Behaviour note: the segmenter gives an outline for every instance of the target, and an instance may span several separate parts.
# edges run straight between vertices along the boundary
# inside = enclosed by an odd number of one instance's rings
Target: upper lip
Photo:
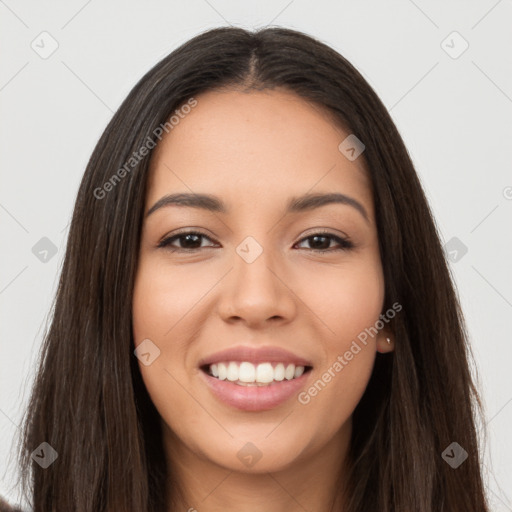
[[[265,346],[261,347],[241,346],[236,346],[215,353],[205,357],[199,361],[199,367],[209,365],[221,362],[233,361],[242,362],[260,363],[271,362],[291,364],[298,366],[312,366],[311,362],[285,349],[279,347]]]

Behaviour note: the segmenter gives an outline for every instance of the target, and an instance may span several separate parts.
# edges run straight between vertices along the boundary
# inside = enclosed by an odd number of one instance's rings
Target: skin
[[[283,347],[311,361],[313,366],[305,388],[311,387],[366,328],[375,324],[383,312],[384,286],[371,188],[362,157],[350,162],[337,147],[348,135],[325,112],[291,93],[276,89],[255,92],[211,91],[196,97],[198,104],[162,139],[152,156],[145,213],[165,194],[181,192],[217,194],[229,206],[228,214],[181,206],[165,206],[145,216],[133,300],[133,332],[136,346],[148,338],[160,349],[160,354],[148,367],[139,361],[142,378],[163,422],[165,450],[173,473],[183,490],[182,510],[215,511],[260,511],[264,502],[266,512],[315,510],[326,512],[343,501],[335,478],[343,479],[352,426],[351,416],[369,381],[377,351],[393,351],[393,338],[386,324],[306,406],[298,402],[296,395],[278,408],[259,412],[240,411],[219,401],[200,378],[199,359],[235,345]],[[330,204],[304,212],[284,214],[284,206],[290,197],[308,192],[343,193],[359,201],[367,212],[368,220],[354,207],[344,204]],[[187,240],[175,239],[171,247],[157,247],[160,241],[182,228],[201,231],[208,236],[197,239],[194,252],[184,252]],[[247,236],[252,236],[264,250],[250,265],[235,250]],[[247,442],[253,443],[263,456],[252,468],[244,465],[236,455]],[[320,251],[309,237],[322,230],[352,241],[355,248],[333,251],[340,246],[334,238],[321,239]]]

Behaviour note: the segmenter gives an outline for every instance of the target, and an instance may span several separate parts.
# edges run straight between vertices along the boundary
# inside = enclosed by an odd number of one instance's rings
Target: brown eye
[[[182,232],[163,239],[158,245],[159,248],[165,248],[171,251],[186,252],[194,252],[205,248],[212,247],[215,245],[203,245],[202,242],[206,240],[212,240],[206,234],[194,231]],[[308,242],[310,247],[303,247],[307,250],[319,253],[326,253],[343,250],[348,250],[354,247],[354,244],[349,240],[330,233],[319,232],[311,235],[302,239],[298,244]],[[174,243],[178,242],[178,246]],[[332,245],[334,241],[334,248]]]
[[[185,252],[194,251],[206,247],[210,247],[212,246],[203,246],[201,242],[205,239],[212,240],[206,235],[199,232],[183,232],[163,239],[158,245],[159,248],[167,248],[172,251],[187,251]],[[176,240],[180,245],[179,246],[173,245]]]
[[[345,239],[331,233],[317,233],[302,239],[299,244],[305,241],[309,241],[310,247],[305,249],[317,252],[329,252],[341,250],[346,250],[350,249],[354,247],[353,243],[347,239]],[[338,247],[332,247],[331,244],[333,241],[338,244]]]

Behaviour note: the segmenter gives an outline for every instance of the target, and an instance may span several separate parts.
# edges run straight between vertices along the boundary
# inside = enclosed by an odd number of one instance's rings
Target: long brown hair
[[[125,165],[149,141],[156,142],[155,132],[184,103],[203,92],[220,88],[264,89],[278,87],[294,93],[324,110],[365,144],[364,159],[372,183],[381,257],[385,280],[385,311],[396,301],[404,308],[394,319],[395,351],[378,355],[370,382],[354,413],[345,512],[487,512],[483,488],[476,423],[481,406],[469,366],[470,352],[462,314],[433,217],[408,152],[387,110],[364,78],[344,57],[320,41],[291,29],[271,28],[251,32],[238,28],[219,28],[197,35],[154,66],[135,86],[107,126],[92,154],[78,192],[51,322],[45,332],[40,364],[23,425],[20,452],[24,489],[36,512],[65,511],[96,512],[163,512],[170,505],[163,500],[171,478],[165,463],[158,414],[143,384],[135,356],[131,325],[132,293],[137,262],[150,156]],[[30,454],[44,441],[58,452],[57,460],[45,470],[31,460]],[[455,441],[469,456],[455,469],[441,454]]]

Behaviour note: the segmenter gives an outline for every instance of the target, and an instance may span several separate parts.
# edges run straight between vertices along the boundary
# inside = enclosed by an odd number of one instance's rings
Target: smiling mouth
[[[281,382],[285,382],[294,380],[311,371],[312,366],[300,366],[292,363],[266,362],[255,364],[245,361],[240,362],[236,361],[226,361],[215,364],[209,364],[201,366],[200,369],[209,376],[221,381],[230,382],[239,386],[254,387],[261,387],[277,385]]]

